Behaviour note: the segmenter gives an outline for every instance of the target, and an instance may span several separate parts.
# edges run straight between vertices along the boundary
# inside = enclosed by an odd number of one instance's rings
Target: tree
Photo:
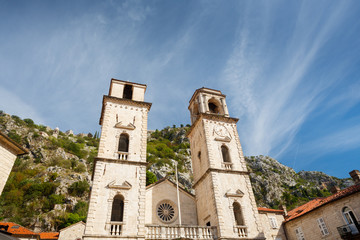
[[[149,185],[157,181],[157,178],[155,174],[149,171],[146,171],[146,185]]]

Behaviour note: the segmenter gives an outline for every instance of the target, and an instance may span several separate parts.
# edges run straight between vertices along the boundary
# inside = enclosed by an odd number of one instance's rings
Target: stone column
[[[224,98],[221,98],[221,102],[223,107],[224,113],[225,116],[229,116],[229,114],[226,103]]]
[[[208,113],[209,111],[208,104],[208,100],[206,95],[204,93],[203,97],[203,101],[204,107],[205,112]]]

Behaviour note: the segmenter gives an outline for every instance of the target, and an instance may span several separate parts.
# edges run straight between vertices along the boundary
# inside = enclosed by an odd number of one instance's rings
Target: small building
[[[0,195],[1,195],[7,180],[12,168],[17,156],[19,156],[27,153],[27,150],[22,147],[3,133],[0,130]]]
[[[265,238],[267,239],[278,240],[285,240],[287,239],[285,233],[283,224],[285,211],[283,210],[279,210],[260,207],[259,206],[258,210],[263,229],[265,234]]]
[[[81,221],[79,222],[67,227],[60,230],[60,234],[58,235],[58,239],[61,240],[81,240],[84,233],[85,227],[85,223]]]
[[[360,239],[360,229],[359,225],[360,209],[360,174],[358,170],[353,170],[350,174],[356,184],[343,190],[334,192],[334,194],[325,198],[317,198],[309,202],[290,211],[285,221],[285,228],[287,236],[289,240],[322,239],[332,240],[339,239]]]

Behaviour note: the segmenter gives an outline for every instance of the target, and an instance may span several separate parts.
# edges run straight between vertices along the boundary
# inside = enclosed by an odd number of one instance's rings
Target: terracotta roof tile
[[[43,233],[39,233],[40,237],[41,240],[44,239],[58,239],[59,235],[59,233],[57,232],[41,232]]]
[[[0,222],[0,225],[10,226],[9,227],[7,231],[8,232],[14,235],[38,235],[38,234],[20,225],[16,224],[12,222]]]
[[[267,212],[278,213],[283,214],[284,212],[284,210],[270,209],[268,208],[258,207],[258,211],[261,212],[259,211],[263,212]]]
[[[292,210],[288,212],[288,216],[285,221],[289,221],[299,217],[320,207],[326,204],[337,200],[348,196],[355,193],[360,192],[360,184],[358,184],[349,187],[334,194],[328,197],[324,198],[317,198],[311,201]]]

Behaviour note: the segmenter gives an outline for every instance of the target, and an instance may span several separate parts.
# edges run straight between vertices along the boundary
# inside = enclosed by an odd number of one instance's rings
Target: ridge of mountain
[[[0,110],[0,130],[29,150],[29,154],[18,158],[15,163],[0,199],[0,220],[11,221],[38,231],[52,231],[61,229],[79,221],[86,220],[93,164],[99,142],[98,133],[80,134],[74,135],[71,130],[65,133],[59,130],[36,124],[30,119],[22,119],[14,115],[8,115]],[[258,205],[262,207],[279,208],[282,204],[291,209],[316,197],[322,197],[330,195],[329,189],[333,186],[344,188],[353,184],[352,180],[333,177],[320,172],[310,171],[301,171],[297,173],[292,169],[267,156],[245,156],[255,197]],[[177,127],[174,125],[160,130],[148,130],[147,160],[148,164],[147,179],[147,185],[166,176],[175,182],[175,162],[177,162],[179,173],[179,182],[187,190],[193,193],[190,147],[186,134],[191,125]]]

